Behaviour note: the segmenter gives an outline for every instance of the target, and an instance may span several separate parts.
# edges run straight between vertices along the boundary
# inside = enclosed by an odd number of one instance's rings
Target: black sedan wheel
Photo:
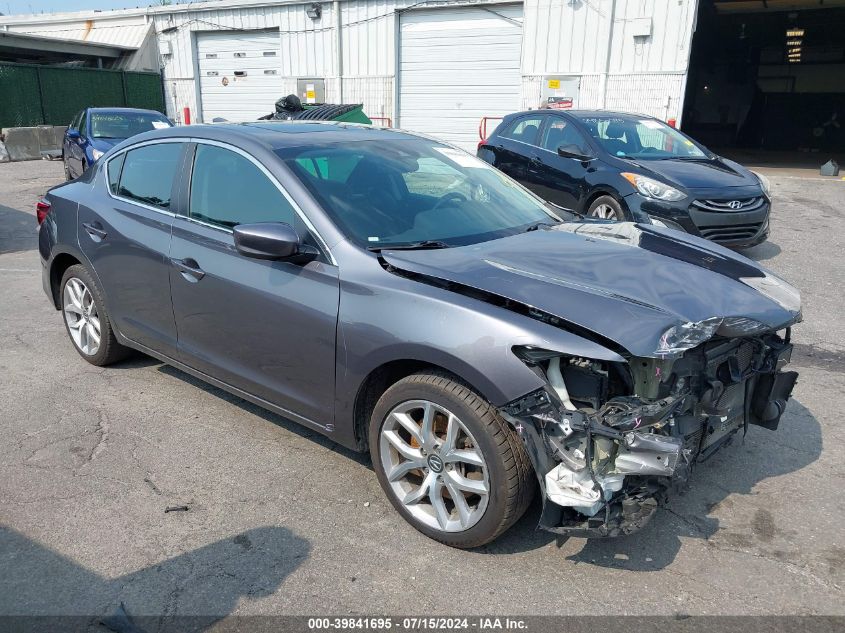
[[[369,438],[371,456],[380,484],[394,507],[413,527],[433,539],[454,547],[465,548],[476,547],[492,541],[521,517],[531,500],[534,489],[533,471],[523,444],[508,424],[497,414],[496,409],[470,388],[443,373],[419,373],[401,380],[389,388],[377,402],[371,420]]]
[[[596,218],[617,221],[625,221],[625,215],[619,203],[611,196],[607,195],[603,195],[594,200],[590,206],[587,215]]]

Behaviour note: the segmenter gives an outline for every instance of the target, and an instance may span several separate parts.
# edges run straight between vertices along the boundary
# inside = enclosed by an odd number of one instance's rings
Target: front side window
[[[183,147],[183,143],[162,143],[153,145],[147,145],[127,152],[120,177],[118,191],[119,195],[147,204],[165,209],[170,208],[173,185]],[[111,161],[110,166],[115,162]]]
[[[659,120],[615,115],[586,117],[581,119],[594,139],[609,153],[615,156],[642,159],[688,158],[698,159],[707,157],[706,152],[690,139],[677,130]]]
[[[91,138],[124,139],[147,131],[172,127],[171,122],[161,114],[153,113],[98,112],[91,112],[90,117]]]
[[[464,245],[516,234],[537,223],[553,224],[559,221],[539,199],[492,166],[462,151],[425,139],[408,138],[397,140],[362,141],[330,144],[316,148],[283,148],[275,152],[311,192],[336,224],[352,241],[364,247],[383,248],[432,240],[445,242],[449,245]]]
[[[298,225],[298,217],[292,205],[271,180],[252,161],[233,151],[216,146],[199,144],[196,149],[192,174],[189,213],[191,218],[226,228],[232,228],[238,224],[269,222],[282,222],[290,224],[301,231],[302,227]],[[320,168],[320,164],[312,165],[315,170]]]
[[[537,145],[537,133],[542,124],[542,117],[527,117],[519,119],[508,128],[500,136],[532,145]]]
[[[560,118],[555,117],[550,119],[548,124],[543,133],[541,141],[541,147],[550,151],[557,152],[558,148],[563,147],[574,149],[583,154],[589,154],[589,149],[588,144],[580,132],[576,129],[572,123]]]
[[[87,136],[87,132],[88,128],[86,112],[84,110],[80,119],[79,128],[80,135],[84,137]]]

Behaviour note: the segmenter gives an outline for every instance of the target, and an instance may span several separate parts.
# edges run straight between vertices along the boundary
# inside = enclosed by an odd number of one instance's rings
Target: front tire
[[[511,428],[498,414],[495,408],[469,387],[443,372],[425,372],[406,377],[389,388],[377,402],[370,421],[369,436],[370,453],[378,480],[394,508],[415,528],[430,538],[454,547],[473,548],[492,541],[511,526],[523,515],[533,496],[535,486],[533,471],[524,445]]]
[[[88,362],[97,366],[105,366],[125,358],[132,351],[117,342],[103,299],[102,292],[94,278],[84,266],[78,264],[69,267],[63,275],[60,287],[60,294],[63,318],[67,332],[77,352]]]
[[[625,214],[620,204],[616,199],[609,195],[602,195],[597,198],[591,203],[587,213],[588,216],[600,219],[604,219],[614,221],[625,221]]]

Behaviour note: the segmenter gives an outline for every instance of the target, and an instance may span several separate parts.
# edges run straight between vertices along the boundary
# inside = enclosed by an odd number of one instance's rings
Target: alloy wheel
[[[101,326],[99,317],[93,297],[85,283],[76,277],[71,277],[65,285],[63,295],[63,314],[72,339],[77,348],[85,355],[94,356],[99,351],[101,336]]]
[[[401,403],[390,411],[382,427],[379,440],[381,462],[391,490],[412,516],[426,526],[448,532],[463,532],[475,525],[483,516],[488,504],[490,489],[487,467],[483,455],[474,438],[459,418],[442,406],[428,400],[414,400]]]
[[[612,220],[618,220],[620,219],[617,215],[616,211],[610,205],[606,204],[601,204],[594,208],[591,215],[596,218]]]

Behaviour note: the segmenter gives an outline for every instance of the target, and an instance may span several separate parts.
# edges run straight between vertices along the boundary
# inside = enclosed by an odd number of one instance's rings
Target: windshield
[[[113,138],[124,139],[151,130],[172,127],[170,121],[161,114],[151,113],[96,112],[91,112],[90,119],[91,137],[96,138]]]
[[[617,115],[583,117],[581,119],[594,139],[609,153],[620,158],[655,159],[678,158],[708,158],[707,154],[689,138],[670,126],[658,120],[649,118],[621,117]]]
[[[276,152],[318,200],[340,228],[351,240],[365,247],[378,248],[436,242],[440,247],[470,244],[515,234],[541,223],[553,224],[560,221],[539,199],[490,165],[462,151],[424,139],[402,139],[325,145],[318,148],[283,148]]]

